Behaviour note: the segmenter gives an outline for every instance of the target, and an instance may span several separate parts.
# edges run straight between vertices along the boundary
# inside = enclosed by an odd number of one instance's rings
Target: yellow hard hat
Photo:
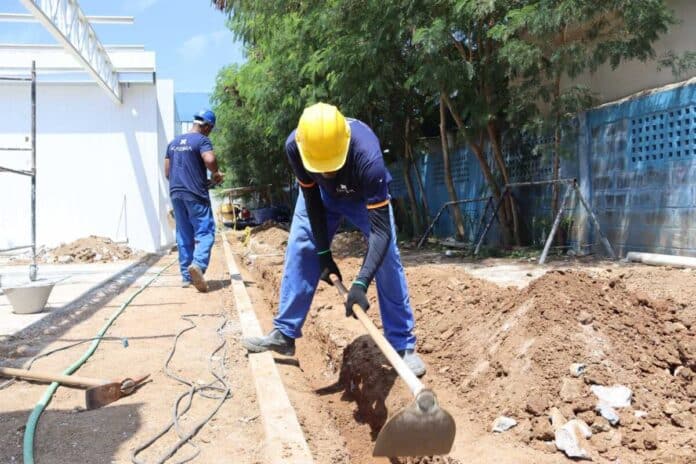
[[[299,121],[295,137],[304,166],[308,171],[317,173],[338,171],[345,163],[349,148],[351,131],[348,122],[338,109],[334,106],[323,103],[317,103],[305,109]]]

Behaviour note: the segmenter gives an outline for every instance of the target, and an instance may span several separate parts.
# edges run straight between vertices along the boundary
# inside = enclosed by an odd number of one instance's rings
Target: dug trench
[[[566,419],[579,418],[590,426],[593,435],[583,445],[594,462],[690,463],[696,451],[696,307],[695,298],[650,297],[650,288],[635,290],[636,269],[616,267],[588,272],[578,269],[550,271],[524,288],[503,287],[472,277],[455,263],[427,263],[410,253],[404,259],[412,306],[415,313],[419,351],[430,369],[423,381],[435,390],[442,405],[454,415],[458,428],[455,445],[449,457],[392,459],[393,463],[545,463],[570,462],[556,447],[548,413],[556,407]],[[302,423],[311,448],[327,462],[391,462],[370,457],[375,438],[388,416],[410,402],[413,398],[356,320],[346,319],[340,299],[332,288],[320,283],[298,345],[296,361],[277,357],[286,382],[300,379],[311,387],[312,402],[290,391],[291,399],[301,418],[316,413],[305,409],[320,407],[319,415],[333,421],[322,426],[337,429],[343,442],[323,445],[336,447],[334,454],[314,448],[312,424]],[[257,229],[249,236],[230,232],[231,240],[255,286],[251,295],[265,331],[270,328],[277,305],[287,231],[269,226]],[[589,388],[594,385],[625,385],[633,391],[631,407],[619,409],[620,422],[613,426],[595,410],[597,400]],[[331,246],[347,281],[358,271],[365,244],[359,234],[340,234]],[[503,433],[491,433],[491,423],[501,415],[513,417],[518,425]],[[369,313],[378,327],[380,323],[376,294],[371,288]],[[577,378],[568,369],[574,363],[583,363],[587,370]],[[685,274],[687,281],[696,286],[696,273]]]

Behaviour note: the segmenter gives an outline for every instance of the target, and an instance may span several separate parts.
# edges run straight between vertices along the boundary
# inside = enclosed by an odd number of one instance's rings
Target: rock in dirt
[[[567,422],[565,418],[558,408],[554,407],[549,411],[549,418],[552,426],[554,430],[558,430]]]
[[[589,449],[589,444],[587,439],[591,437],[592,433],[589,427],[582,420],[574,419],[565,424],[555,432],[555,444],[558,450],[563,451],[569,458],[592,460]]]
[[[586,325],[590,324],[594,321],[594,316],[586,311],[583,310],[578,314],[577,319],[581,324]]]
[[[579,377],[584,373],[586,369],[586,365],[581,363],[575,363],[571,364],[569,369],[570,373],[573,377]]]
[[[584,382],[582,380],[578,379],[563,378],[561,387],[560,392],[560,396],[563,401],[567,403],[571,403],[583,395]]]
[[[671,420],[674,425],[681,428],[694,428],[694,416],[690,412],[686,411],[672,415]]]
[[[536,440],[547,441],[554,440],[555,436],[554,431],[548,419],[543,417],[535,417],[531,423],[531,438]]]
[[[672,400],[670,400],[664,407],[662,412],[668,416],[671,416],[677,414],[682,411],[682,409],[676,401]]]
[[[592,385],[591,390],[598,399],[598,404],[602,404],[608,406],[616,408],[627,407],[631,405],[632,392],[629,388],[622,385],[615,385],[611,387],[596,385]]]
[[[508,430],[517,425],[517,421],[510,417],[505,416],[501,416],[496,418],[492,425],[492,432],[504,432]]]
[[[525,407],[525,411],[534,416],[539,416],[543,415],[546,410],[548,406],[548,401],[545,399],[538,396],[534,396],[529,399]]]

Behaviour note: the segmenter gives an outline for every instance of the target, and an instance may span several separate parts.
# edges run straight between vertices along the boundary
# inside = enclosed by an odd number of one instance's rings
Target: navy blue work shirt
[[[323,191],[332,197],[340,199],[344,198],[365,203],[368,209],[378,208],[389,203],[389,198],[388,188],[392,178],[385,165],[379,141],[373,131],[364,123],[356,119],[346,119],[350,125],[351,137],[346,162],[334,178],[325,178],[319,173],[308,172],[304,167],[295,138],[296,129],[287,138],[285,148],[291,167],[301,186],[306,188],[318,184]]]
[[[214,150],[209,138],[199,133],[192,132],[175,137],[168,146],[166,156],[170,161],[169,182],[170,198],[209,203],[207,170],[201,155],[206,152]]]

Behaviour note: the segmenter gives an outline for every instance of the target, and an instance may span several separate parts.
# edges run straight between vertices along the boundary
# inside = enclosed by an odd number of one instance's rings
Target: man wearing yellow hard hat
[[[345,118],[336,107],[321,102],[304,109],[296,130],[288,137],[285,148],[291,166],[300,184],[302,193],[297,201],[287,246],[278,313],[274,320],[274,328],[267,336],[245,338],[242,344],[251,352],[273,351],[292,356],[295,351],[295,339],[299,338],[319,280],[332,284],[329,275],[342,276],[331,254],[330,245],[341,219],[345,217],[368,237],[368,249],[357,277],[352,283],[346,303],[346,316],[351,316],[353,304],[368,310],[367,288],[375,278],[385,336],[417,376],[424,375],[426,367],[415,351],[414,320],[403,267],[400,261],[388,188],[392,177],[385,166],[379,141],[371,129],[359,120]]]

